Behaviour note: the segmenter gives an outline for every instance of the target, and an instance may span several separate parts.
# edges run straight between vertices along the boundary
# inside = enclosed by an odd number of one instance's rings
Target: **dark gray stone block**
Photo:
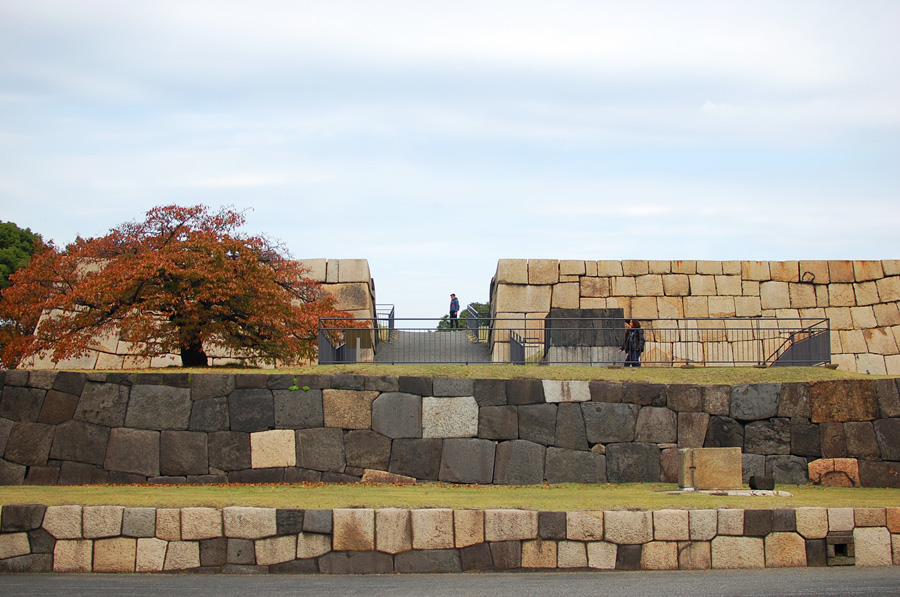
[[[460,556],[462,571],[487,570],[493,568],[493,561],[490,546],[485,543],[481,543],[460,549]]]
[[[667,388],[667,407],[677,412],[699,412],[703,410],[702,390],[700,386],[692,385],[672,385]]]
[[[225,397],[218,397],[195,400],[192,405],[190,419],[188,429],[192,431],[213,432],[224,431],[228,431],[230,427],[227,398]]]
[[[749,479],[749,486],[751,490],[757,490],[772,491],[775,487],[775,483],[772,477],[752,475]]]
[[[546,448],[542,445],[524,440],[515,440],[499,443],[496,448],[496,455],[493,484],[508,485],[517,485],[540,484],[544,481],[544,464]]]
[[[765,462],[766,458],[764,455],[754,454],[742,454],[742,483],[748,483],[750,478],[754,476],[759,477],[765,476]]]
[[[414,394],[420,396],[433,396],[433,379],[428,377],[399,377],[398,382],[398,391],[401,393]]]
[[[32,554],[52,554],[54,550],[56,539],[43,528],[28,531],[28,536]]]
[[[61,392],[54,390],[49,390],[45,398],[37,421],[41,423],[52,424],[59,424],[72,419],[78,404],[78,397],[74,395]]]
[[[52,388],[58,373],[57,371],[53,370],[40,369],[38,370],[30,370],[28,380],[27,386],[47,390]]]
[[[806,459],[798,456],[778,456],[766,456],[766,470],[765,475],[773,478],[776,484],[781,485],[787,484],[804,485],[808,483],[808,464]]]
[[[790,454],[790,424],[789,419],[777,418],[764,421],[755,421],[747,424],[744,429],[744,452],[758,454]]]
[[[848,456],[852,458],[875,459],[881,459],[881,452],[876,437],[875,429],[872,422],[866,421],[864,422],[844,422],[844,429]]]
[[[116,384],[87,382],[82,392],[74,418],[92,423],[109,427],[120,427],[124,425],[129,396],[130,387]]]
[[[300,387],[295,382],[296,376],[288,374],[271,374],[267,376],[267,381],[266,388],[270,390],[288,390],[293,387]]]
[[[881,458],[885,460],[896,461],[900,461],[900,419],[893,418],[875,421],[874,428],[877,441],[881,454]]]
[[[235,564],[227,564],[222,566],[220,570],[222,574],[247,575],[267,574],[270,571],[268,566],[245,565]]]
[[[592,402],[620,403],[623,401],[624,393],[624,386],[621,382],[597,381],[589,381],[589,388]]]
[[[521,541],[503,541],[499,542],[489,542],[494,567],[499,570],[513,570],[521,568]]]
[[[235,378],[234,374],[204,373],[193,375],[191,381],[191,400],[197,400],[228,396],[235,388]]]
[[[782,508],[773,510],[772,531],[775,532],[796,532],[796,511],[792,508]]]
[[[394,558],[395,571],[399,573],[432,574],[462,572],[462,566],[458,549],[444,549],[442,550],[417,550],[397,554]]]
[[[482,438],[497,440],[518,439],[518,418],[516,406],[488,406],[479,408],[478,436]]]
[[[322,574],[387,574],[393,572],[393,558],[386,553],[374,552],[331,552],[319,558],[319,569]]]
[[[731,386],[719,385],[710,385],[706,386],[702,386],[703,406],[703,411],[711,415],[728,416],[730,413],[731,391]]]
[[[392,443],[391,459],[389,465],[389,472],[409,476],[422,480],[437,480],[439,475],[443,440],[439,438],[428,438],[426,439],[395,439]]]
[[[511,379],[506,381],[506,398],[507,404],[514,405],[539,404],[545,402],[543,390],[543,385],[541,380],[526,379]]]
[[[618,442],[629,442],[634,440],[635,428],[639,407],[635,404],[591,402],[581,404],[585,423],[587,441],[591,444]]]
[[[606,450],[607,480],[611,483],[655,483],[660,481],[661,468],[660,463],[660,448],[655,444],[635,442],[629,443],[615,443],[607,445]]]
[[[228,483],[256,484],[284,483],[285,468],[268,468],[266,469],[246,469],[239,471],[234,471],[227,474]]]
[[[299,574],[319,574],[318,560],[314,559],[308,559],[304,560],[295,560],[268,566],[268,574],[288,574],[292,575]]]
[[[21,422],[36,422],[40,414],[43,402],[47,393],[45,389],[11,386],[7,386],[2,389],[2,398],[0,398],[0,417]]]
[[[567,516],[565,512],[540,511],[538,514],[538,532],[539,538],[546,540],[563,540],[567,539]]]
[[[399,391],[399,381],[397,376],[392,376],[387,375],[383,376],[366,376],[364,390],[384,392],[395,392]]]
[[[200,540],[199,550],[200,552],[200,566],[210,566],[221,567],[227,563],[227,539],[223,537]]]
[[[445,439],[443,443],[442,456],[438,480],[453,483],[478,484],[491,484],[493,477],[495,453],[495,445],[493,441],[482,439]]]
[[[61,465],[58,481],[59,485],[78,485],[103,484],[109,482],[109,473],[98,467],[93,465],[68,461],[64,461]],[[147,477],[141,477],[143,483]]]
[[[661,384],[631,383],[627,382],[623,384],[623,393],[622,402],[642,406],[667,407],[667,389],[665,385]]]
[[[158,476],[160,472],[160,435],[158,431],[118,428],[111,430],[104,466],[108,471],[118,471],[148,476]]]
[[[263,389],[240,389],[233,392],[228,396],[229,416],[232,431],[257,432],[271,429],[275,427],[274,416],[274,399],[271,391]]]
[[[506,396],[506,380],[496,379],[475,379],[473,385],[473,390],[474,396],[480,408],[507,405]]]
[[[836,422],[824,422],[819,424],[820,437],[822,453],[822,457],[827,458],[847,458],[847,447],[843,424]]]
[[[811,408],[809,387],[808,383],[782,383],[777,416],[788,418],[804,418],[809,419],[811,416]]]
[[[250,438],[249,433],[239,432],[217,432],[208,434],[209,467],[227,472],[246,469],[251,467],[250,444]]]
[[[383,393],[372,402],[372,430],[380,434],[393,439],[422,437],[422,400],[421,396],[405,393]]]
[[[183,475],[179,476],[164,476],[150,477],[146,480],[148,484],[165,485],[182,485],[187,483],[187,477]],[[263,482],[262,480],[257,482]]]
[[[303,468],[322,471],[342,472],[346,464],[342,431],[336,428],[321,428],[317,429],[296,430],[296,443],[297,465]]]
[[[556,438],[557,404],[525,404],[518,407],[518,418],[519,438],[546,446],[555,444]]]
[[[630,570],[632,571],[641,569],[641,556],[643,546],[639,544],[630,544],[626,545],[617,545],[616,565],[615,570]]]
[[[30,485],[49,486],[58,484],[58,481],[60,472],[59,463],[55,466],[36,466],[28,467],[27,475],[23,484]]]
[[[389,465],[391,448],[391,439],[369,430],[354,430],[344,433],[343,440],[347,466],[365,469],[387,470]]]
[[[704,444],[704,447],[739,447],[743,448],[744,442],[744,428],[740,423],[729,417],[717,416],[711,416]]]
[[[103,465],[105,459],[110,432],[109,428],[92,424],[83,421],[71,420],[56,427],[50,452],[50,458],[58,460],[68,460],[99,465]]]
[[[26,532],[40,528],[43,521],[43,517],[47,507],[43,505],[4,505],[0,514],[0,532],[6,533],[21,532]]]
[[[821,458],[822,454],[819,426],[814,424],[792,422],[791,427],[791,454],[802,456],[810,457],[814,459]]]
[[[76,372],[60,371],[57,375],[51,388],[62,393],[73,395],[77,397],[80,396],[86,382],[86,375],[82,372]]]
[[[606,483],[606,456],[592,452],[548,447],[546,455],[546,462],[545,473],[546,481],[551,484],[566,483]]]
[[[333,515],[332,510],[322,509],[316,510],[306,510],[304,518],[303,528],[303,532],[325,534],[331,534],[333,526]]]
[[[324,420],[322,394],[321,389],[312,389],[304,391],[303,389],[294,391],[277,390],[273,392],[274,398],[274,419],[276,428],[297,429],[324,427]]]
[[[767,419],[777,416],[781,389],[781,383],[769,383],[767,384],[741,385],[732,387],[731,400],[731,417],[737,420],[748,421]]]
[[[26,466],[41,466],[47,464],[53,437],[54,426],[24,421],[13,423],[4,456],[7,461]]]
[[[827,547],[825,539],[806,539],[807,567],[823,567],[827,566]]]
[[[191,384],[191,375],[187,373],[157,372],[140,372],[135,375],[134,385],[153,385],[166,386],[176,388],[189,388]]]
[[[864,487],[877,487],[900,488],[900,462],[883,462],[869,461],[861,460],[859,463],[860,484]]]
[[[256,565],[255,550],[254,540],[228,538],[226,549],[226,561],[228,564],[247,565]]]
[[[280,508],[276,510],[276,527],[278,535],[296,535],[303,531],[304,513],[306,512],[302,509],[292,509]]]
[[[124,426],[140,429],[165,430],[186,430],[190,420],[192,403],[189,388],[175,388],[166,386],[134,385],[131,390]]]
[[[433,395],[439,397],[449,397],[474,396],[474,384],[472,379],[458,378],[434,378],[433,383]]]
[[[553,443],[558,447],[576,450],[589,450],[589,445],[587,439],[583,412],[580,404],[572,403],[563,403],[558,405],[556,424],[556,437]]]
[[[322,473],[319,471],[313,471],[306,469],[294,467],[286,468],[284,474],[284,483],[319,483],[322,479]]]
[[[773,510],[760,510],[746,509],[744,512],[744,536],[764,537],[773,531]]]
[[[0,573],[48,573],[53,572],[52,566],[53,558],[52,554],[33,554],[26,555],[0,560]]]
[[[678,419],[677,443],[679,448],[702,448],[704,444],[709,425],[710,415],[704,412],[679,412]]]
[[[365,389],[365,377],[361,375],[351,374],[335,374],[332,378],[332,383],[331,387],[334,389],[353,390],[361,391]]]
[[[123,512],[122,535],[127,537],[144,538],[154,537],[156,529],[156,508],[144,507],[127,507]]]
[[[641,408],[638,414],[634,439],[639,442],[662,443],[676,443],[678,438],[677,429],[677,420],[675,412],[667,408],[649,406]]]
[[[160,474],[165,475],[200,475],[209,473],[208,434],[201,432],[179,431],[162,431],[160,437]]]
[[[301,389],[305,387],[312,389],[323,389],[332,388],[332,375],[314,374],[309,374],[307,375],[301,375],[297,376],[297,381],[296,385]]]
[[[0,418],[0,455],[1,457],[6,448],[8,441],[14,422],[11,420],[3,418]]]
[[[352,475],[346,472],[344,473],[326,471],[322,473],[321,481],[324,483],[355,483],[361,481],[361,476]]]
[[[897,386],[900,384],[900,378],[894,379],[878,379],[874,380],[876,392],[876,397],[880,418],[887,418],[900,417],[900,387]]]
[[[268,374],[260,373],[256,374],[246,373],[235,375],[235,386],[236,390],[243,389],[264,389],[267,387],[268,379]]]
[[[27,385],[29,374],[29,370],[9,370],[4,372],[5,379],[4,380],[4,384],[8,386],[23,386]]]

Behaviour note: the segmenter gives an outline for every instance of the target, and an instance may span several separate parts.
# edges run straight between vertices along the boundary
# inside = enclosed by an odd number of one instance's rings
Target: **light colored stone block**
[[[852,284],[834,284],[829,285],[829,306],[834,307],[849,307],[856,306],[856,301],[854,289]]]
[[[603,511],[574,512],[568,512],[566,517],[567,531],[567,539],[579,541],[602,541],[604,536],[603,521]]]
[[[830,321],[832,330],[845,330],[854,328],[849,307],[830,307],[826,309],[826,315]]]
[[[538,539],[523,542],[522,547],[522,568],[540,568],[544,569],[557,567],[557,543],[554,541],[547,541]]]
[[[678,570],[678,550],[676,542],[664,541],[653,541],[644,545],[641,554],[641,570]]]
[[[667,274],[671,273],[671,262],[669,261],[652,260],[648,262],[648,269],[649,273],[654,274]]]
[[[682,274],[673,274],[669,275],[663,275],[662,278],[664,294],[667,296],[686,296],[690,294],[690,283],[688,275]]]
[[[368,261],[365,259],[340,259],[338,267],[338,281],[342,283],[351,282],[359,282],[368,283],[371,277]]]
[[[684,316],[688,318],[705,318],[709,316],[709,310],[708,297],[702,296],[687,296],[683,298],[684,310]]]
[[[877,327],[877,321],[874,314],[874,309],[870,306],[865,306],[863,307],[851,307],[850,310],[854,327],[859,329],[872,328]]]
[[[717,534],[720,536],[739,536],[743,535],[744,529],[744,509],[718,509],[718,527]]]
[[[716,287],[715,276],[698,275],[689,275],[690,285],[690,294],[693,296],[716,296]]]
[[[31,550],[28,534],[23,532],[18,533],[7,533],[0,535],[0,560],[29,554]]]
[[[861,259],[853,262],[854,277],[857,282],[879,279],[884,277],[884,273],[881,261],[873,260],[862,261]]]
[[[888,507],[886,510],[886,525],[889,531],[893,534],[900,534],[900,507]]]
[[[225,507],[223,511],[224,532],[226,537],[242,539],[259,539],[276,535],[277,529],[276,509],[272,508],[242,507]]]
[[[531,285],[556,284],[559,280],[559,261],[551,259],[530,259],[528,262],[528,283]]]
[[[703,275],[722,275],[722,264],[720,261],[698,260],[696,263],[696,273]]]
[[[855,525],[853,508],[828,508],[828,519],[829,531],[852,531]]]
[[[524,313],[549,312],[551,301],[551,286],[547,285],[536,286],[530,285],[526,286],[505,284],[498,284],[496,290],[496,312]]]
[[[156,509],[147,507],[126,507],[123,514],[123,522],[122,535],[125,536],[138,538],[143,537],[155,537],[156,533]]]
[[[181,541],[181,526],[180,517],[181,513],[180,509],[174,508],[167,509],[165,508],[156,509],[156,537],[168,541]]]
[[[609,296],[609,278],[591,277],[583,277],[580,281],[580,287],[579,291],[581,297],[590,298],[599,298]]]
[[[450,438],[475,437],[478,432],[478,405],[474,397],[422,397],[422,425],[424,438]]]
[[[897,303],[893,302],[892,303],[878,304],[873,306],[877,323],[879,327],[888,327],[900,325],[900,310]]]
[[[567,275],[582,276],[586,274],[585,262],[582,260],[560,260],[559,265],[559,269],[560,275]]]
[[[650,542],[653,538],[652,517],[651,512],[617,511],[604,511],[605,531],[605,541],[620,544],[641,544]]]
[[[168,543],[163,571],[173,571],[194,569],[200,567],[199,542],[187,541],[177,541]]]
[[[484,542],[484,510],[454,510],[455,547],[460,548],[482,543]]]
[[[283,535],[285,536],[272,537],[255,541],[256,564],[262,566],[273,565],[294,560],[297,553],[297,537],[294,535]]]
[[[324,389],[323,393],[323,410],[325,427],[359,430],[371,429],[371,404],[380,394],[376,391],[365,391]]]
[[[775,281],[760,283],[760,296],[761,306],[763,310],[772,309],[779,309],[790,308],[790,296],[788,283]]]
[[[821,507],[800,507],[795,509],[796,527],[798,533],[807,539],[821,539],[826,537],[828,532],[828,509]]]
[[[579,308],[580,302],[580,284],[576,282],[557,283],[552,287],[551,298],[551,308],[574,309]]]
[[[297,535],[297,548],[296,555],[297,559],[307,559],[316,558],[325,554],[332,550],[332,535],[320,534],[302,532]]]
[[[626,276],[635,277],[648,274],[649,270],[649,266],[647,261],[637,260],[622,260],[622,267],[623,275]]]
[[[542,380],[545,399],[546,403],[579,402],[589,402],[591,398],[588,381],[570,381]]]
[[[717,318],[726,318],[735,317],[736,308],[734,298],[730,296],[711,296],[709,299],[709,316]]]
[[[882,527],[886,526],[886,508],[866,508],[854,508],[854,522],[856,527]]]
[[[789,286],[790,302],[791,308],[800,309],[813,308],[817,306],[817,299],[815,287],[809,284],[795,283],[791,283]]]
[[[742,295],[742,281],[739,275],[719,275],[715,277],[717,294],[720,296],[738,296]]]
[[[611,279],[611,286],[610,295],[615,296],[632,297],[636,295],[635,279],[632,277],[616,277]]]
[[[183,540],[199,540],[219,537],[223,536],[222,514],[221,511],[215,508],[183,508],[181,512],[181,536]]]
[[[880,301],[875,281],[870,281],[868,282],[859,282],[853,285],[856,298],[856,304],[860,306],[878,304]]]
[[[806,543],[803,537],[796,533],[788,532],[773,532],[765,537],[765,566],[771,568],[796,567],[807,567]]]
[[[157,538],[137,538],[135,572],[161,572],[164,565],[168,542]]]
[[[453,511],[449,509],[416,509],[410,511],[413,549],[451,549],[455,547],[454,540]]]
[[[734,448],[687,448],[679,450],[678,482],[680,488],[691,488],[703,490],[719,489],[726,490],[742,488],[742,471],[741,448]]]
[[[623,271],[622,262],[618,261],[601,260],[597,262],[598,275],[602,277],[610,277],[623,276],[624,272]]]
[[[892,553],[893,565],[900,565],[900,535],[896,534],[891,534],[892,544]]]
[[[885,357],[881,355],[867,354],[856,355],[856,371],[862,373],[873,375],[885,375],[887,374]]]
[[[883,328],[877,328],[875,329],[865,329],[862,333],[866,343],[869,352],[881,355],[894,355],[898,354],[898,346],[893,334]]]
[[[42,526],[45,530],[58,540],[63,539],[78,539],[82,538],[82,506],[76,505],[64,505],[62,506],[49,506],[45,513]]]
[[[500,284],[521,284],[523,285],[528,283],[528,275],[527,260],[523,259],[499,259],[495,277],[495,283]]]
[[[134,572],[136,563],[136,539],[132,538],[116,537],[118,538],[102,539],[94,541],[93,566],[93,572],[100,573],[121,573]]]
[[[856,566],[888,566],[893,564],[891,534],[885,527],[868,527],[866,528],[856,528],[853,532]]]
[[[664,295],[664,289],[661,275],[655,274],[649,274],[635,277],[636,296],[651,296],[655,297]]]
[[[827,261],[799,261],[800,279],[801,282],[812,283],[819,285],[827,285],[830,281]]]
[[[324,283],[326,280],[326,259],[322,258],[317,259],[305,259],[299,260],[300,265],[306,270],[305,276],[309,279],[317,282]]]
[[[538,512],[529,510],[505,509],[489,509],[484,511],[485,517],[485,540],[490,541],[504,541],[536,539],[538,530]]]
[[[251,452],[251,465],[253,469],[260,468],[292,467],[296,465],[296,447],[294,430],[288,429],[274,429],[250,434]]]
[[[743,280],[760,281],[766,281],[771,279],[769,266],[769,262],[757,261],[741,261],[741,275]]]
[[[690,539],[689,524],[689,512],[685,510],[666,509],[653,511],[653,537],[655,541],[685,541]]]
[[[600,541],[593,541],[586,544],[587,548],[588,565],[590,568],[604,570],[611,570],[615,569],[618,545]]]
[[[676,319],[684,317],[683,300],[679,297],[659,297],[656,299],[657,303],[657,311],[660,318],[667,319]],[[653,325],[659,325],[663,322],[657,322]]]
[[[630,316],[640,319],[647,320],[657,319],[659,316],[656,297],[636,297],[632,300],[632,304]]]
[[[395,554],[412,550],[412,528],[409,510],[396,508],[375,509],[376,545],[376,550],[386,553]]]
[[[876,281],[876,285],[879,297],[882,302],[891,302],[900,301],[900,277],[896,276],[885,278]]]
[[[370,551],[375,549],[375,518],[373,509],[334,509],[333,514],[333,549],[337,551]]]
[[[83,537],[91,539],[117,536],[121,534],[124,507],[118,506],[89,506],[83,508],[82,518],[83,530]]]
[[[697,274],[697,260],[675,260],[670,262],[671,264],[671,269],[672,273],[681,274]]]
[[[769,265],[771,279],[775,281],[790,282],[799,282],[799,262],[795,261],[785,261],[783,262],[770,262]]]
[[[583,568],[588,566],[586,544],[582,542],[572,541],[559,541],[557,548],[558,568]]]
[[[53,555],[53,572],[81,573],[87,573],[92,571],[93,540],[62,540],[55,543]]]
[[[712,569],[732,569],[765,568],[765,556],[763,539],[759,538],[736,536],[719,536],[711,541]]]
[[[692,541],[708,541],[717,535],[718,522],[718,512],[715,510],[691,510],[689,513],[689,539]]]
[[[679,550],[679,569],[686,570],[706,570],[711,568],[711,543],[707,541],[694,541],[690,542],[679,542],[678,546]]]

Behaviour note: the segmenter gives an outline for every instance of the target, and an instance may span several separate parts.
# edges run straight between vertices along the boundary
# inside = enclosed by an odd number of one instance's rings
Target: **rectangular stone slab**
[[[724,448],[689,448],[679,450],[678,482],[681,489],[690,488],[702,490],[713,490],[720,489],[725,490],[738,489],[742,488],[742,468],[741,449],[737,447],[726,447]]]

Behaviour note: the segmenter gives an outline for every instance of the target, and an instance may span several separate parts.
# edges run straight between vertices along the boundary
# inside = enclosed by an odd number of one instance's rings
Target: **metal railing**
[[[467,314],[466,328],[441,328],[440,320],[392,318],[389,329],[381,324],[382,319],[360,320],[321,320],[319,328],[320,364],[356,362],[471,364],[478,363],[555,364],[607,366],[624,364],[625,355],[620,349],[626,333],[625,319],[565,319],[483,318]],[[830,363],[830,328],[828,319],[792,318],[683,318],[641,320],[644,348],[640,362],[646,366],[806,366]]]

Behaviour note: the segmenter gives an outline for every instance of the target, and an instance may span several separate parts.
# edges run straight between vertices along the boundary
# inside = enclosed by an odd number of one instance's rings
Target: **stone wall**
[[[375,316],[375,293],[374,282],[371,277],[367,259],[344,259],[338,260],[316,259],[300,260],[309,270],[307,277],[321,284],[324,290],[335,296],[337,309],[349,312],[354,317],[371,318]],[[135,356],[127,343],[113,335],[108,337],[97,337],[90,353],[82,357],[66,359],[55,364],[48,358],[38,356],[27,360],[20,366],[24,369],[138,369],[181,366],[181,356],[176,354],[163,355],[152,359]],[[206,347],[210,366],[240,365],[244,362],[232,353],[219,347]]]
[[[812,461],[817,475],[828,473],[820,466],[844,466],[842,459],[855,459],[854,485],[900,487],[900,380],[890,378],[723,386],[511,379],[470,379],[343,375],[225,374],[69,372],[16,370],[0,372],[0,484],[176,483],[358,481],[367,469],[450,483],[495,484],[677,482],[678,448],[742,447],[743,475],[772,476],[778,484],[806,484]]]
[[[622,308],[626,316],[649,320],[660,318],[752,317],[829,318],[831,327],[832,360],[841,370],[900,375],[900,310],[900,260],[858,261],[597,261],[534,259],[500,259],[491,287],[491,304],[493,317],[522,319],[528,327],[538,329],[551,308],[572,309]],[[498,359],[506,355],[500,349]]]
[[[104,573],[197,571],[230,573],[349,574],[398,573],[443,573],[500,570],[688,570],[824,566],[838,564],[864,566],[900,565],[900,508],[809,508],[762,510],[743,509],[567,512],[508,509],[468,510],[399,508],[312,510],[245,507],[164,509],[114,506],[82,506],[4,505],[0,517],[0,572],[91,572]],[[843,557],[835,557],[835,544],[842,546]]]

